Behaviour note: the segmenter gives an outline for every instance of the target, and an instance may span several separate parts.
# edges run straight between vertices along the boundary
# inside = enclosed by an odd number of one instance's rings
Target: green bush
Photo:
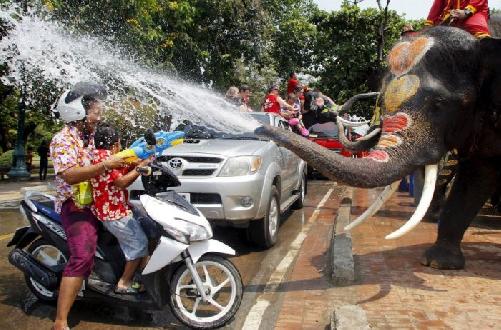
[[[12,164],[12,162],[14,150],[9,150],[0,155],[0,169],[10,168]]]

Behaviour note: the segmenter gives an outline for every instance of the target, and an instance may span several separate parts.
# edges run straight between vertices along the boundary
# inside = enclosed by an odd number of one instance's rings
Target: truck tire
[[[269,248],[276,244],[280,222],[280,203],[279,194],[276,186],[272,186],[270,196],[268,202],[265,216],[263,219],[251,221],[248,228],[248,236],[251,242],[252,242],[263,248]]]
[[[306,173],[303,173],[301,180],[301,183],[299,189],[299,198],[293,203],[292,208],[297,210],[298,209],[303,209],[305,197],[307,193],[307,177]]]

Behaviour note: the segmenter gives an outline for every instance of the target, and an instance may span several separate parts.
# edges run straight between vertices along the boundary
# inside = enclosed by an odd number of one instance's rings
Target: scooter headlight
[[[168,234],[172,236],[177,240],[183,243],[188,244],[191,242],[196,241],[206,240],[211,238],[213,234],[210,227],[204,227],[184,220],[176,217],[175,226],[173,226],[166,224],[164,225],[164,229]]]

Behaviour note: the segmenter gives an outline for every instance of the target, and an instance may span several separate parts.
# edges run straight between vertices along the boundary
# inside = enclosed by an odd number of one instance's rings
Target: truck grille
[[[216,193],[191,193],[190,195],[191,203],[196,204],[222,204],[222,201],[220,195]]]
[[[222,158],[214,157],[208,157],[188,156],[176,156],[171,155],[167,156],[162,156],[158,157],[158,160],[162,162],[166,162],[174,158],[180,158],[185,160],[191,163],[219,163],[223,161],[223,159]]]
[[[212,175],[215,171],[215,169],[186,169],[188,170],[184,170],[182,174],[184,176],[208,176]]]

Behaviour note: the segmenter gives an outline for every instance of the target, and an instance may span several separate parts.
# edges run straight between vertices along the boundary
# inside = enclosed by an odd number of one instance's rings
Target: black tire
[[[315,179],[315,175],[313,167],[312,167],[309,165],[307,165],[307,175],[308,179]]]
[[[176,289],[179,281],[182,279],[182,276],[186,276],[190,274],[185,263],[182,264],[175,272],[171,279],[170,284],[171,292],[169,302],[174,315],[184,324],[191,328],[198,329],[209,329],[221,327],[223,326],[233,319],[240,306],[243,294],[243,286],[240,273],[230,260],[222,256],[213,254],[209,254],[201,257],[195,265],[196,270],[204,264],[217,264],[226,269],[233,278],[234,279],[235,293],[234,301],[226,313],[216,320],[207,322],[200,322],[189,318],[178,304],[178,297]],[[203,270],[200,274],[202,281],[204,280]]]
[[[293,203],[292,208],[297,210],[298,209],[303,209],[305,197],[307,193],[307,176],[304,172],[301,179],[301,183],[299,189],[299,198]]]
[[[58,296],[58,288],[52,290],[46,288],[25,273],[25,280],[28,287],[33,294],[39,299],[44,302],[49,303],[56,303]],[[45,247],[54,251],[58,251],[60,254],[60,259],[58,260],[58,264],[67,262],[68,257],[53,244],[47,241],[43,237],[35,241],[27,248],[27,252],[31,254],[36,260],[38,255],[38,251]]]
[[[270,196],[268,202],[265,216],[263,219],[251,221],[248,228],[248,236],[251,242],[252,242],[263,248],[271,248],[277,241],[278,233],[280,222],[280,200],[278,191],[276,187],[272,185]],[[277,208],[275,210],[274,204]]]

